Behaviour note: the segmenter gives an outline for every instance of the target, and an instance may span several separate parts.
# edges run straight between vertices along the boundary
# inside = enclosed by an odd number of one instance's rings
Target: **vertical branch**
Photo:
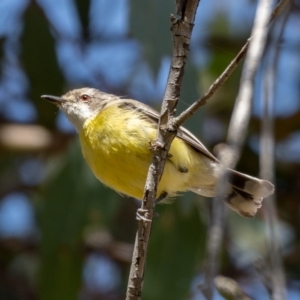
[[[168,80],[161,111],[157,139],[151,146],[153,154],[152,161],[150,165],[145,186],[144,195],[141,208],[138,212],[138,227],[127,290],[126,300],[141,299],[142,289],[148,245],[149,241],[156,198],[157,187],[163,171],[169,148],[177,132],[176,127],[171,125],[180,94],[181,85],[190,45],[191,34],[193,28],[196,11],[200,0],[177,0],[177,13],[180,13],[181,18],[179,19],[172,15],[171,20],[172,25],[171,29],[173,37],[173,53],[170,71],[169,72]],[[162,195],[157,196],[162,198]]]
[[[269,48],[270,56],[269,62],[265,72],[264,71],[263,90],[263,107],[262,130],[261,135],[260,176],[264,179],[274,182],[275,178],[275,168],[274,163],[275,159],[274,154],[275,145],[274,136],[274,116],[273,105],[275,85],[275,81],[277,74],[277,68],[280,49],[279,45],[290,10],[290,5],[284,15],[279,25],[280,29],[279,33],[275,37]],[[285,279],[279,242],[276,230],[278,227],[277,211],[275,203],[275,195],[271,195],[265,201],[264,210],[264,214],[266,222],[266,229],[267,245],[269,257],[270,280],[269,289],[271,299],[276,300],[281,300],[285,299]]]
[[[229,126],[227,142],[231,147],[224,147],[220,159],[223,164],[231,168],[234,168],[239,158],[242,146],[243,146],[251,113],[251,106],[253,94],[254,80],[255,74],[262,57],[267,37],[268,29],[268,24],[271,16],[273,0],[260,0],[258,4],[251,36],[252,36],[248,49],[242,74],[240,88],[236,100],[234,109]],[[224,226],[224,208],[216,202],[222,197],[221,195],[226,194],[226,171],[221,174],[217,190],[217,197],[213,203],[214,219],[210,220],[210,227],[208,231],[208,242],[206,248],[206,267],[204,271],[204,282],[200,287],[205,297],[209,300],[213,299],[213,291],[214,287],[213,282],[214,277],[218,269],[218,257],[223,236]]]
[[[253,94],[254,78],[264,50],[268,31],[268,26],[274,0],[259,0],[251,36],[252,38],[246,57],[244,66],[241,77],[240,88],[237,97],[232,117],[230,123],[228,133],[228,143],[235,148],[240,149],[244,143],[251,112],[251,106]],[[239,156],[239,151],[235,151],[236,158],[232,157],[228,162],[231,167],[235,165]]]
[[[219,257],[218,257],[223,239],[225,218],[225,211],[226,213],[225,203],[216,197],[210,201],[210,213],[209,222],[207,230],[206,243],[206,249],[204,265],[204,281],[199,287],[206,299],[210,300],[213,299],[213,295],[214,281],[215,276],[218,272],[219,266]]]

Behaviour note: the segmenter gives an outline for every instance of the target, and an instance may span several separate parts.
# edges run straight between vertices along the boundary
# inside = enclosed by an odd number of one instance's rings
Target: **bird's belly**
[[[152,157],[149,143],[155,139],[156,133],[156,128],[151,127],[141,119],[137,125],[133,117],[132,119],[123,121],[121,129],[111,122],[102,122],[100,126],[95,127],[96,122],[91,122],[80,134],[83,155],[94,174],[104,184],[121,193],[138,199],[142,199],[147,173]],[[211,170],[211,163],[205,158],[199,155],[193,149],[180,139],[175,138],[171,145],[170,152],[171,156],[166,162],[163,175],[158,186],[157,195],[159,196],[162,192],[166,192],[169,196],[173,196],[178,192],[185,191],[191,188],[196,188],[210,186],[214,180]]]
[[[147,172],[151,159],[151,155],[150,150],[146,146],[145,149],[141,147],[130,145],[125,145],[118,140],[111,138],[109,140],[95,141],[88,140],[84,138],[81,138],[82,149],[83,155],[94,174],[101,182],[119,192],[136,198],[141,199],[143,195],[143,191],[146,179]]]
[[[138,199],[142,199],[149,166],[152,158],[152,154],[149,147],[150,138],[140,139],[134,143],[127,138],[126,142],[119,138],[115,140],[111,138],[109,139],[102,138],[92,139],[81,133],[80,137],[83,155],[94,174],[102,183],[121,193]],[[166,192],[170,196],[174,196],[176,192],[188,190],[188,185],[190,173],[181,173],[178,169],[172,162],[167,160],[165,165],[164,172],[158,187],[157,193],[158,197],[162,192]]]

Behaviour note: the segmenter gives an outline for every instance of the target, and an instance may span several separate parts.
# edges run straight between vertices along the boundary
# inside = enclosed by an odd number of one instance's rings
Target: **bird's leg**
[[[164,191],[160,194],[160,196],[156,199],[155,203],[157,204],[166,199],[168,195],[168,193]]]

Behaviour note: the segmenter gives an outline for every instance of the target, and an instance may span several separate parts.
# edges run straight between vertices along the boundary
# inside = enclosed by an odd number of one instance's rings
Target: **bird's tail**
[[[248,217],[254,217],[257,211],[262,205],[262,200],[270,195],[274,193],[274,185],[268,181],[253,177],[233,170],[229,170],[229,182],[231,185],[231,191],[228,195],[225,200],[229,207],[236,211],[243,216]]]
[[[230,184],[225,200],[228,206],[237,212],[241,215],[245,217],[254,217],[258,210],[262,205],[262,199],[274,193],[274,185],[268,181],[257,178],[229,169],[228,170],[228,180]],[[192,191],[201,194],[200,190],[193,189]]]

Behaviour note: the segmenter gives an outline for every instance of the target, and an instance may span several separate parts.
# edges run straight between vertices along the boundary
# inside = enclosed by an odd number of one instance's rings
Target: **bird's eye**
[[[86,94],[84,94],[80,96],[80,98],[81,100],[86,102],[87,101],[90,99],[90,96]]]

